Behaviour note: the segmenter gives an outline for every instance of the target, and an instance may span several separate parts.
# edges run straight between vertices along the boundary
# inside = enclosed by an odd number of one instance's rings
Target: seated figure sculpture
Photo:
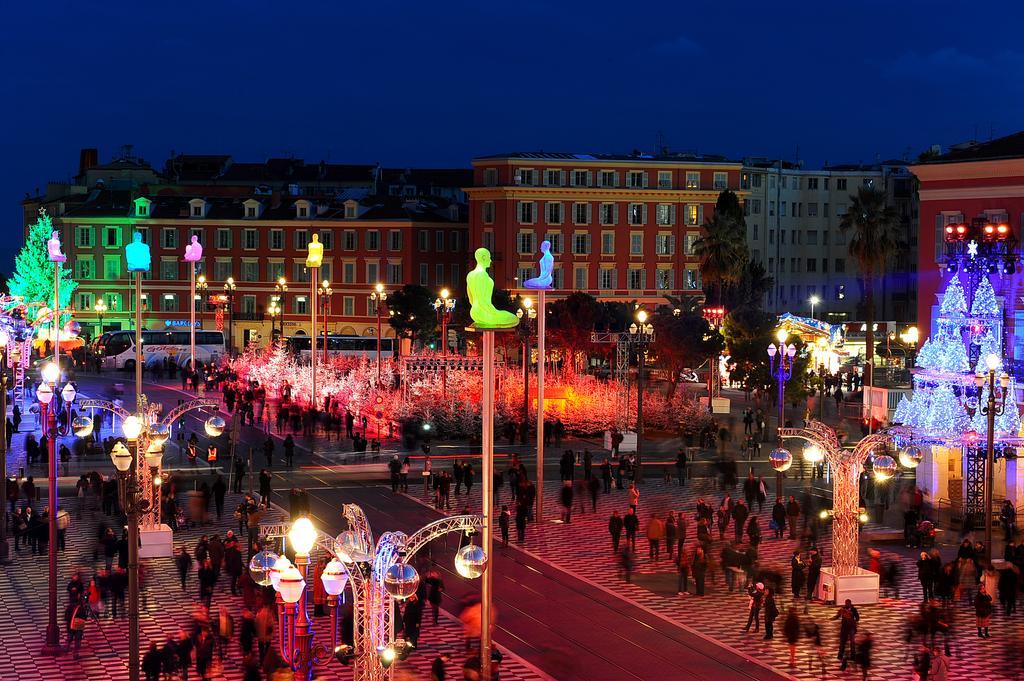
[[[201,260],[203,250],[197,235],[191,235],[191,243],[186,245],[185,250],[184,260],[188,262],[197,262]]]
[[[545,239],[540,246],[542,253],[539,263],[539,276],[524,281],[524,287],[536,290],[546,290],[551,288],[553,284],[553,271],[554,259],[550,252],[551,243]]]
[[[308,252],[306,262],[306,268],[319,268],[321,265],[323,257],[323,246],[320,242],[318,233],[314,233],[312,236],[312,241],[307,244]]]
[[[136,231],[133,235],[133,241],[126,246],[125,251],[128,268],[129,272],[149,272],[151,265],[151,260],[150,247],[142,241],[142,234]]]
[[[53,231],[51,238],[47,241],[48,257],[51,262],[64,262],[67,260],[67,256],[62,253],[58,231]]]
[[[475,252],[476,267],[467,274],[466,280],[468,297],[471,305],[470,315],[477,329],[504,329],[516,327],[520,319],[511,312],[496,309],[493,304],[492,298],[494,283],[487,271],[491,263],[491,257],[489,251],[485,248],[478,248]]]

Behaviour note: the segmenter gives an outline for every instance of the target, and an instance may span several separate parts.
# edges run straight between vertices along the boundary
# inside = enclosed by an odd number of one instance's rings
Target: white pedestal
[[[635,432],[627,431],[621,432],[623,439],[618,448],[619,453],[633,452],[637,452],[637,436]],[[604,438],[604,448],[610,451],[612,448],[611,431],[605,431]]]
[[[834,574],[830,565],[821,569],[818,591],[815,596],[821,600],[834,602],[838,604],[844,603],[846,599],[850,599],[854,605],[860,605],[877,604],[879,595],[879,574],[858,567],[853,574],[840,576]]]
[[[173,557],[173,535],[170,527],[165,524],[161,524],[158,528],[149,530],[143,529],[140,530],[140,541],[139,558],[148,558]]]
[[[712,406],[711,411],[715,414],[730,414],[731,402],[729,398],[716,397],[712,399]]]

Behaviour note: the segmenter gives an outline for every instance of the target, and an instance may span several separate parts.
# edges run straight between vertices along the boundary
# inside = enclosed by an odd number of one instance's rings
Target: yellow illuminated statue
[[[320,242],[318,233],[314,233],[312,236],[312,241],[307,245],[308,251],[306,265],[307,268],[319,268],[321,265],[323,257],[323,246]]]
[[[520,319],[511,312],[496,309],[493,304],[492,298],[494,283],[487,271],[491,263],[491,256],[487,248],[479,248],[475,251],[476,267],[468,273],[466,279],[468,296],[471,306],[470,315],[477,329],[504,329],[516,327]]]

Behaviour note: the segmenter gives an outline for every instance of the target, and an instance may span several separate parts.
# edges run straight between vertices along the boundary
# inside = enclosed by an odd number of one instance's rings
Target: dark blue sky
[[[155,165],[171,152],[226,153],[247,161],[291,154],[308,159],[418,166],[467,164],[474,155],[522,149],[578,151],[653,151],[659,131],[671,149],[804,159],[809,164],[901,157],[929,146],[1024,130],[1024,48],[1014,45],[1024,11],[1019,4],[906,1],[753,3],[703,2],[452,2],[438,1],[314,2],[101,2],[81,1],[9,4],[0,49],[4,98],[0,200],[10,233],[17,234],[23,193],[75,173],[79,147],[99,146],[102,161],[127,142]],[[0,246],[0,271],[9,271],[14,250]]]

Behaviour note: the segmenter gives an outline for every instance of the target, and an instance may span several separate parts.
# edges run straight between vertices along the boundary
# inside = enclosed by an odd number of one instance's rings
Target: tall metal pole
[[[383,302],[378,296],[376,303],[377,331],[376,356],[377,366],[377,380],[378,386],[382,386],[382,375],[381,352],[382,338],[381,340],[382,328],[382,312],[381,307]]]
[[[780,343],[780,348],[778,353],[779,359],[778,370],[776,375],[777,383],[778,418],[777,431],[785,427],[784,406],[785,378],[785,361],[786,349],[784,344]],[[784,499],[784,477],[782,471],[777,471],[776,478],[776,488],[777,498]],[[781,448],[783,442],[781,436],[777,438],[777,446]]]
[[[328,323],[330,307],[330,295],[325,292],[323,299],[324,314],[323,325],[323,332],[324,344],[322,357],[325,364],[327,363],[328,355]]]
[[[135,297],[136,301],[135,310],[135,346],[136,350],[135,371],[136,395],[136,408],[137,410],[142,400],[143,355],[142,340],[142,271],[136,271],[136,276]]]
[[[196,264],[193,262],[189,262],[190,276],[190,349],[191,353],[189,366],[191,370],[195,369],[196,363],[195,359],[196,353],[195,325],[196,319]]]
[[[295,606],[297,610],[293,620],[295,644],[291,651],[294,669],[293,676],[294,681],[309,681],[312,677],[312,625],[309,619],[307,607],[307,594],[310,588],[303,588],[299,600]],[[295,553],[295,566],[304,579],[308,581],[308,570],[309,558],[308,554]]]
[[[48,552],[48,622],[46,632],[46,643],[43,654],[59,655],[61,651],[60,646],[60,636],[57,620],[57,552],[56,548],[57,534],[58,492],[57,463],[55,440],[57,432],[55,411],[48,405],[44,405],[44,410],[42,415],[46,430],[48,453],[48,529],[49,533]],[[58,372],[58,382],[60,375],[59,332],[60,309],[59,304],[60,262],[54,262],[54,295],[53,318],[54,358]],[[55,394],[54,398],[60,400],[59,394]]]
[[[449,315],[448,311],[442,307],[441,312],[442,338],[442,402],[446,402],[447,388],[447,349],[448,344],[447,327]]]
[[[643,396],[644,362],[646,350],[646,340],[641,340],[638,352],[637,402],[638,406],[637,419],[636,468],[635,480],[641,485],[643,481],[642,464],[642,444],[644,432],[643,411]],[[640,333],[645,333],[642,329]]]
[[[129,647],[129,681],[138,681],[140,673],[140,652],[139,589],[139,529],[138,462],[144,451],[141,438],[135,441],[136,446],[135,459],[128,472],[128,483],[130,495],[125,495],[128,525],[128,589],[129,593],[128,610]],[[141,271],[138,275],[141,280]]]
[[[529,418],[529,398],[530,338],[530,333],[529,320],[528,316],[524,315],[524,323],[525,333],[522,345],[522,359],[524,388],[523,407],[524,411],[523,418],[523,425],[524,431],[528,428]],[[525,431],[521,441],[524,445],[526,442]]]
[[[311,345],[311,393],[310,404],[315,410],[317,407],[317,371],[316,350],[315,346],[317,333],[317,280],[319,267],[310,267],[310,298],[311,320],[311,331],[310,335]]]
[[[536,527],[543,528],[544,453],[543,429],[545,412],[544,400],[545,356],[546,300],[546,292],[543,288],[537,291],[538,299],[537,347],[538,355],[537,384],[537,412],[536,445],[537,454],[536,475],[537,483],[536,506]]]
[[[0,565],[5,565],[9,563],[9,548],[7,540],[7,499],[6,495],[7,481],[7,447],[6,442],[7,434],[6,430],[7,416],[7,375],[5,363],[5,357],[6,351],[0,351],[0,473],[2,477],[0,481]]]
[[[984,517],[985,555],[986,561],[990,562],[992,557],[992,534],[994,455],[995,423],[997,412],[995,389],[996,376],[995,371],[990,369],[989,374],[989,391],[987,409],[987,439],[985,469],[984,506]]]
[[[491,660],[492,594],[494,565],[492,521],[493,517],[493,459],[494,451],[493,432],[495,382],[494,365],[494,331],[486,329],[483,333],[483,381],[482,414],[482,547],[488,557],[488,565],[482,576],[481,623],[481,643],[480,647],[481,677],[482,681],[491,681]]]

